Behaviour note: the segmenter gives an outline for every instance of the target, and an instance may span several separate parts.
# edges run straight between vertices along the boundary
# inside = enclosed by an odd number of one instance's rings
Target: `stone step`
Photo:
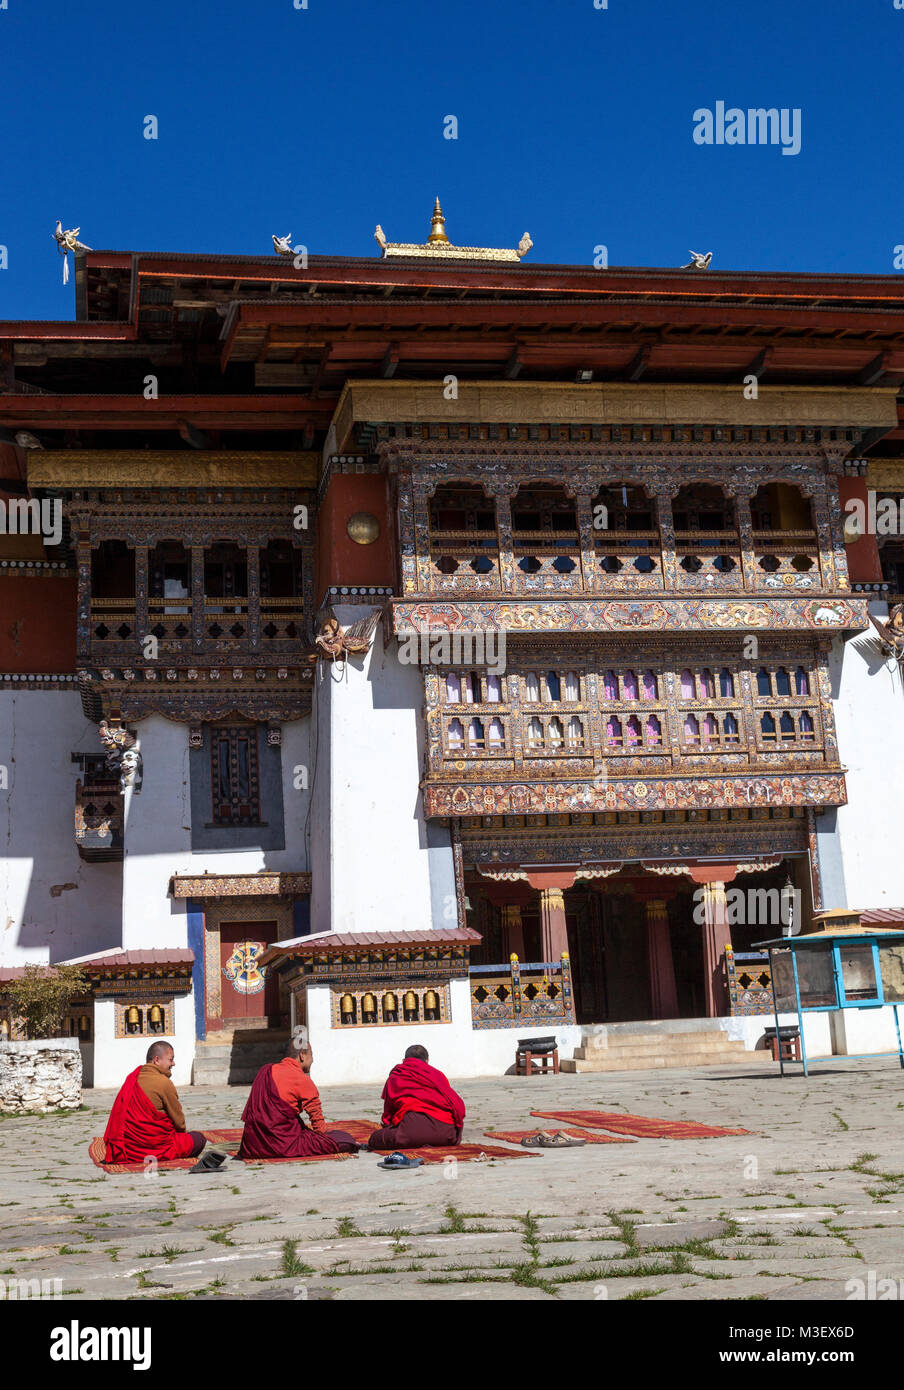
[[[197,1043],[192,1075],[193,1083],[213,1086],[238,1085],[250,1085],[262,1066],[281,1059],[289,1034],[287,1030],[244,1029],[229,1033],[220,1031]]]
[[[574,1054],[584,1059],[595,1057],[611,1057],[629,1052],[633,1054],[641,1054],[645,1052],[658,1054],[664,1051],[676,1049],[686,1053],[707,1053],[716,1052],[732,1054],[746,1051],[743,1041],[705,1035],[685,1035],[680,1038],[668,1039],[639,1036],[635,1038],[610,1039],[607,1046],[598,1038],[587,1038]]]
[[[195,1046],[200,1049],[240,1046],[267,1046],[271,1048],[283,1048],[291,1036],[287,1030],[268,1029],[225,1029],[210,1032],[204,1040],[199,1040]]]
[[[567,1073],[612,1072],[722,1066],[755,1065],[771,1062],[771,1054],[763,1050],[756,1051],[724,1052],[706,1054],[698,1052],[684,1052],[678,1049],[658,1053],[644,1052],[632,1054],[628,1051],[619,1050],[609,1057],[598,1055],[586,1060],[581,1058],[563,1059],[560,1063],[560,1070]]]

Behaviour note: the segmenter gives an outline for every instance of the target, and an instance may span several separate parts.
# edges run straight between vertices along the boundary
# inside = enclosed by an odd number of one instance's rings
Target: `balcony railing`
[[[560,537],[551,531],[513,532],[513,570],[515,591],[520,593],[559,592],[580,592],[583,587],[580,546],[573,533],[563,533]]]
[[[774,1008],[769,952],[751,952],[735,953],[729,945],[725,952],[725,963],[731,1014],[738,1016],[764,1015],[773,1014]]]
[[[677,585],[678,589],[703,590],[717,592],[737,592],[743,589],[743,571],[739,538],[735,530],[717,530],[719,531],[675,532],[675,550]]]
[[[663,566],[660,533],[654,530],[638,531],[612,531],[602,530],[594,533],[594,546],[598,569],[597,582],[600,588],[617,590],[658,589],[663,588]]]
[[[500,587],[500,571],[497,534],[495,530],[479,531],[436,531],[431,534],[430,563],[430,592],[496,592]]]
[[[148,636],[156,638],[160,656],[201,655],[205,650],[242,652],[250,644],[253,613],[251,604],[246,597],[207,597],[203,605],[199,647],[194,640],[194,606],[190,598],[152,598],[147,601],[147,620],[139,626],[136,601],[133,597],[93,599],[90,608],[90,649],[101,659],[140,660],[143,644]],[[262,597],[259,601],[257,620],[260,654],[269,650],[286,652],[305,635],[304,602],[300,596],[284,598]]]
[[[767,589],[818,589],[821,583],[817,537],[813,531],[761,531],[753,533],[754,556],[757,573],[757,585]]]
[[[520,963],[514,954],[507,965],[472,966],[469,971],[472,1015],[472,1026],[476,1029],[514,1028],[547,1024],[560,1025],[574,1023],[575,1018],[569,957],[564,954],[559,962]]]
[[[80,858],[91,863],[123,860],[123,799],[120,792],[120,783],[117,779],[84,786],[80,779],[76,784],[75,819],[75,838]]]
[[[822,576],[817,538],[813,531],[761,531],[751,533],[752,556],[747,572],[739,534],[734,529],[676,532],[673,551],[664,552],[659,531],[614,532],[594,530],[591,555],[584,560],[588,573],[583,571],[581,546],[574,533],[557,534],[549,531],[513,532],[511,554],[500,553],[495,532],[432,532],[427,563],[429,593],[488,595],[507,591],[522,595],[643,592],[708,593],[728,595],[782,591],[821,591]]]

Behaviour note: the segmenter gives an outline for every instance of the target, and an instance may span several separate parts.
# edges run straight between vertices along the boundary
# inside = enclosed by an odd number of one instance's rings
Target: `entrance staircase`
[[[741,1040],[730,1038],[715,1019],[683,1019],[617,1023],[584,1026],[581,1045],[575,1049],[573,1058],[560,1060],[560,1071],[573,1073],[610,1072],[672,1068],[758,1066],[771,1062],[771,1052],[761,1049],[749,1052]]]
[[[224,1086],[229,1085],[250,1085],[262,1065],[280,1060],[290,1036],[289,1029],[238,1027],[211,1032],[205,1040],[197,1042],[192,1077],[192,1085]]]

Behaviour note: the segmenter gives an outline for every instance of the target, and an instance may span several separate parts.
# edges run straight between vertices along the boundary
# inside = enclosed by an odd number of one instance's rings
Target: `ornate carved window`
[[[434,773],[441,759],[500,764],[498,776],[542,767],[543,773],[573,775],[568,761],[576,759],[582,776],[592,772],[594,764],[607,762],[612,773],[703,766],[706,759],[727,755],[731,767],[764,762],[819,763],[835,748],[833,739],[824,739],[815,654],[781,653],[752,670],[730,668],[711,655],[706,661],[686,648],[662,653],[646,652],[629,666],[617,666],[611,655],[583,667],[576,658],[542,659],[491,684],[483,672],[449,672],[438,675],[430,716],[440,736],[430,745]]]
[[[219,825],[251,825],[260,823],[260,794],[257,738],[258,734],[256,726],[211,726],[211,762],[213,822]]]

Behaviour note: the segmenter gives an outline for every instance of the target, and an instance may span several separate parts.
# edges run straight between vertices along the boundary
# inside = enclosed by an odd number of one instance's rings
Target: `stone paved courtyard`
[[[751,1068],[478,1080],[459,1084],[468,1108],[465,1141],[481,1142],[484,1130],[550,1124],[529,1119],[530,1108],[600,1108],[749,1129],[749,1135],[701,1140],[643,1139],[495,1162],[427,1166],[403,1174],[381,1171],[372,1154],[322,1164],[246,1167],[233,1159],[214,1174],[104,1175],[87,1157],[88,1140],[104,1128],[113,1092],[85,1091],[86,1109],[66,1116],[0,1120],[0,1278],[62,1279],[64,1297],[100,1299],[504,1299],[813,1300],[846,1298],[850,1279],[904,1279],[904,1075],[895,1063],[878,1062],[822,1069],[807,1080]],[[247,1087],[182,1089],[190,1128],[238,1127]],[[327,1118],[379,1118],[379,1098],[372,1087],[324,1087]]]

